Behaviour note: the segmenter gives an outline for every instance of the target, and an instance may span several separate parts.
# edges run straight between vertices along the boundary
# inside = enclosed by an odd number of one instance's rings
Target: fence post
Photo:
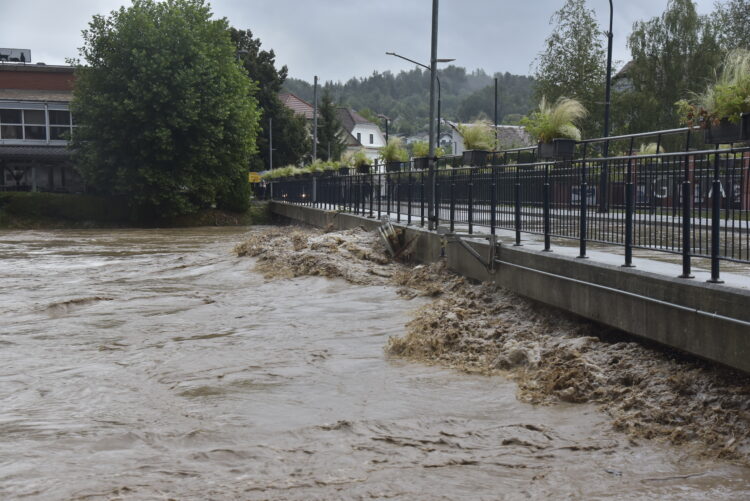
[[[720,157],[718,146],[714,157],[714,177],[712,185],[711,238],[711,279],[707,282],[714,283],[724,283],[720,278],[720,263],[719,259],[720,247],[720,225],[721,197],[722,184],[721,186],[719,163]]]
[[[634,190],[632,166],[633,159],[629,158],[627,165],[626,175],[625,196],[626,209],[625,220],[625,262],[623,267],[633,267],[632,261],[633,243]],[[632,140],[630,153],[632,158]]]
[[[473,233],[473,186],[474,172],[475,168],[471,167],[469,170],[468,191],[468,233],[471,234]]]
[[[412,176],[411,165],[408,173],[407,186],[408,191],[407,210],[408,214],[407,215],[407,225],[411,225],[412,219],[412,200],[413,180]]]
[[[420,173],[420,226],[424,227],[425,219],[425,199],[424,194],[425,196],[424,189],[424,169]]]
[[[381,173],[377,173],[378,184],[377,195],[377,215],[379,221],[381,218],[381,209],[382,187],[382,175]]]
[[[496,235],[497,213],[497,174],[498,166],[492,167],[491,176],[492,176],[490,186],[491,191],[490,202],[490,225],[491,235]]]
[[[455,232],[455,169],[451,169],[451,173],[450,196],[449,216],[450,226],[450,232]]]
[[[373,217],[373,207],[374,185],[374,178],[375,176],[372,171],[368,174],[369,180],[369,213],[368,217],[371,218]]]
[[[385,212],[388,216],[389,220],[391,217],[391,191],[393,188],[391,185],[391,175],[386,169],[385,176]]]
[[[396,206],[397,222],[401,222],[401,207],[402,209],[401,196],[402,172],[400,171],[396,174],[396,178],[394,190],[394,201]],[[403,168],[403,164],[401,164],[401,168]]]
[[[520,199],[521,195],[520,172],[518,165],[516,165],[515,168],[515,205],[514,217],[515,235],[515,246],[521,246],[521,201]]]
[[[587,201],[588,190],[586,166],[586,160],[585,158],[581,160],[581,180],[579,196],[580,196],[580,206],[579,210],[580,222],[579,232],[580,242],[580,252],[578,258],[586,259],[587,218]]]
[[[544,164],[543,205],[544,245],[544,252],[551,252],[550,231],[550,200],[549,163]]]
[[[690,167],[692,160],[691,155],[686,155],[685,159],[684,176],[682,186],[682,261],[683,271],[679,278],[694,278],[691,272],[691,228],[692,196],[692,189],[690,179]],[[689,151],[691,137],[691,129],[689,128],[687,132],[686,147],[685,152]]]

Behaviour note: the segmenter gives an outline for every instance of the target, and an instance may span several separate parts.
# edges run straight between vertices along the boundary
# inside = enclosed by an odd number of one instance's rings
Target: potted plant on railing
[[[403,163],[404,162],[408,161],[408,151],[403,147],[403,143],[401,139],[397,137],[391,137],[387,144],[380,149],[380,158],[384,161],[387,172],[395,172],[400,170]]]
[[[322,176],[325,177],[329,177],[333,175],[334,173],[338,168],[338,162],[330,161],[326,162],[325,161],[322,165],[323,169]]]
[[[308,168],[313,177],[318,177],[322,175],[325,170],[325,163],[320,160],[317,160],[311,164]]]
[[[496,146],[496,142],[494,132],[491,124],[484,120],[478,120],[471,124],[465,125],[459,124],[457,129],[463,140],[464,146],[464,151],[462,156],[463,164],[471,166],[485,166],[489,152],[494,150]]]
[[[425,141],[417,141],[412,144],[412,153],[414,164],[414,170],[427,170],[429,166],[429,143]],[[445,155],[444,150],[441,146],[435,149],[434,155],[439,158]]]
[[[521,120],[521,124],[525,127],[527,132],[538,141],[537,157],[541,159],[554,159],[558,160],[569,159],[574,156],[576,144],[581,140],[581,133],[576,123],[587,116],[588,112],[578,100],[561,97],[551,106],[543,96],[538,110]]]
[[[746,49],[736,49],[728,54],[720,77],[701,94],[694,94],[691,100],[681,100],[675,103],[682,118],[681,122],[689,127],[698,126],[704,129],[704,141],[708,144],[728,144],[750,140],[750,51]]]
[[[371,169],[372,164],[372,160],[367,156],[365,150],[359,150],[352,156],[351,160],[352,164],[358,174],[369,174]]]

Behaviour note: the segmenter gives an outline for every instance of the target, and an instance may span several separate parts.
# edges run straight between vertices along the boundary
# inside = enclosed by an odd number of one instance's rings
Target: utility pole
[[[495,137],[495,148],[498,148],[498,79],[499,78],[495,77],[494,82],[495,86],[494,93],[494,115]]]
[[[269,170],[273,169],[273,143],[272,122],[272,117],[269,117]]]
[[[316,75],[314,78],[314,101],[313,108],[314,106],[313,129],[313,139],[312,162],[314,162],[317,157],[317,102],[317,90],[318,78]]]
[[[437,229],[439,219],[437,214],[435,204],[436,196],[435,155],[435,99],[437,68],[438,19],[438,0],[433,0],[432,5],[432,24],[430,70],[431,74],[430,91],[429,133],[428,174],[429,191],[428,202],[428,229],[433,230]]]
[[[603,155],[606,159],[609,155],[609,141],[605,139],[610,136],[610,123],[611,89],[612,58],[613,34],[613,1],[609,0],[610,8],[610,15],[608,37],[608,51],[606,75],[605,104],[604,127],[604,136],[605,140],[603,150]],[[599,212],[608,212],[608,187],[609,161],[605,161],[602,166],[600,183],[599,206]]]

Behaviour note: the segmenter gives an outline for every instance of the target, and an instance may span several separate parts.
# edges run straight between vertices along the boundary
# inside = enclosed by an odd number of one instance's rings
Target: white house
[[[364,149],[368,157],[373,160],[377,158],[380,150],[386,143],[385,138],[378,125],[364,118],[353,109],[345,108],[338,108],[338,115],[344,130],[351,136],[347,142],[346,152],[355,152],[360,149]]]
[[[531,146],[535,143],[523,126],[505,125],[497,125],[498,140],[502,149],[508,149],[527,146]],[[471,127],[474,124],[460,124],[453,122],[444,120],[441,122],[445,125],[442,129],[441,136],[441,145],[448,143],[451,147],[452,153],[456,155],[461,155],[465,150],[462,136],[458,133],[458,125]]]

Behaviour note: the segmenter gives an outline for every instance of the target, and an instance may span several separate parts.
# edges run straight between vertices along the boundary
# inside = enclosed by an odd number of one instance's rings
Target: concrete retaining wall
[[[495,270],[491,271],[459,243],[419,228],[407,227],[407,235],[418,237],[415,256],[421,262],[432,262],[444,255],[451,270],[480,281],[492,281],[521,295],[621,330],[750,373],[750,291],[731,288],[719,285],[685,280],[543,252],[526,250],[522,247],[501,246],[496,256]],[[373,229],[380,225],[380,221],[348,214],[338,213],[287,204],[271,203],[271,209],[274,214],[322,228],[347,229],[358,227]],[[471,241],[469,245],[485,258],[490,250],[487,242]]]

